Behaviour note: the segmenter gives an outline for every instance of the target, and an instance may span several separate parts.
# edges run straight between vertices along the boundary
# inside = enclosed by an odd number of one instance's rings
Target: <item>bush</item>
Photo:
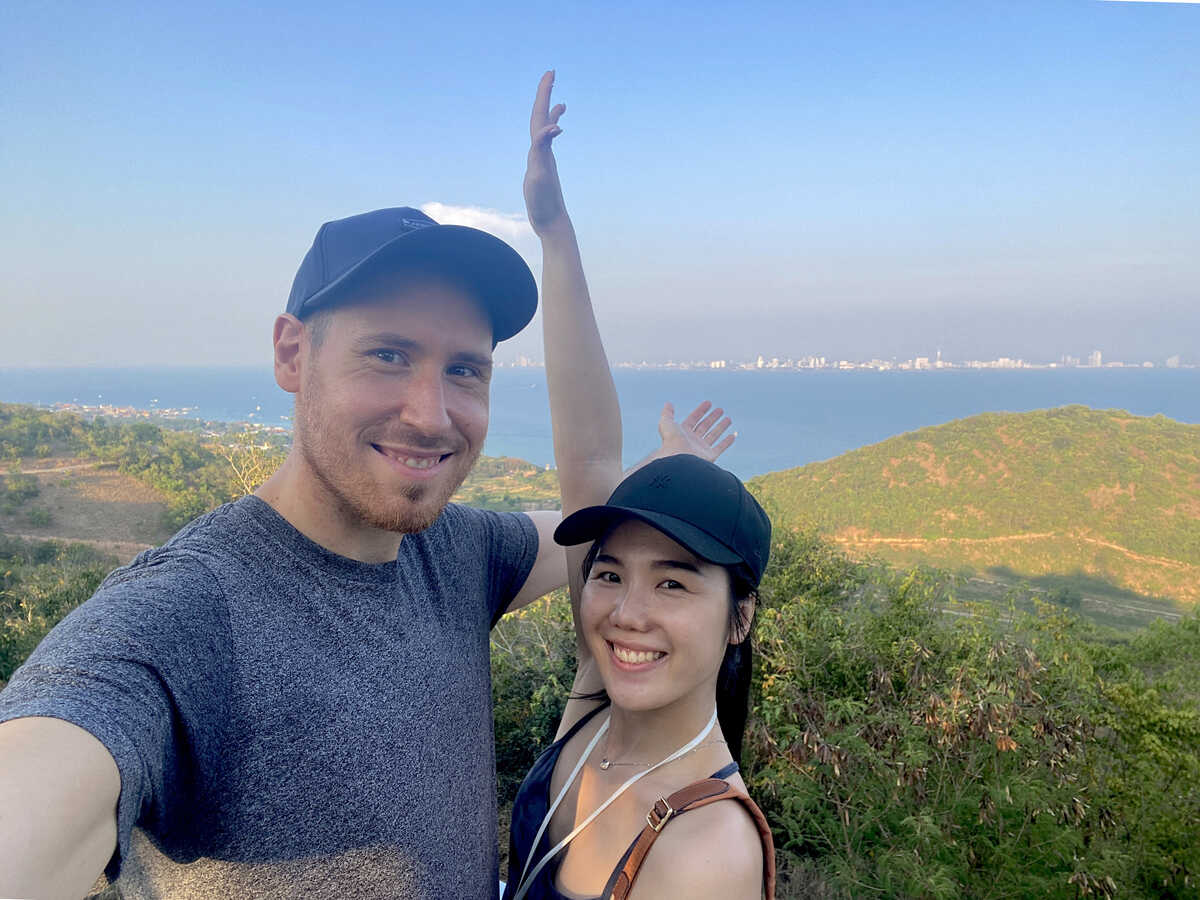
[[[102,555],[83,545],[64,545],[50,541],[25,542],[0,536],[0,688],[5,683],[33,649],[60,619],[90,596],[116,562]]]
[[[566,591],[558,591],[502,618],[491,634],[491,658],[499,800],[501,807],[511,803],[521,782],[539,754],[553,741],[573,681],[575,669],[575,638]]]
[[[34,476],[15,474],[0,477],[0,503],[3,507],[5,512],[12,513],[39,494],[39,488],[37,480]]]
[[[794,869],[823,872],[829,883],[852,896],[930,897],[987,896],[1195,896],[1200,866],[1199,682],[1183,661],[1200,657],[1195,619],[1156,629],[1160,643],[1151,649],[1143,638],[1126,647],[1073,618],[1046,606],[1037,616],[1002,622],[978,609],[953,609],[966,616],[945,617],[940,610],[954,606],[944,577],[918,570],[903,574],[876,573],[861,591],[840,595],[818,590],[780,599],[761,616],[755,716],[748,741],[747,781],[773,824],[781,853]]]
[[[1035,615],[999,617],[992,610],[956,603],[949,579],[929,569],[903,572],[851,563],[811,532],[780,532],[762,588],[754,698],[743,757],[743,776],[773,826],[782,874],[779,897],[1198,897],[1200,891],[1200,619],[1193,615],[1174,625],[1159,623],[1131,640],[1100,631],[1054,604],[1042,604]],[[574,637],[566,601],[559,597],[505,618],[493,633],[493,685],[501,806],[507,804],[536,756],[552,740],[574,667]]]
[[[1051,602],[1071,610],[1079,610],[1082,603],[1082,595],[1077,591],[1067,586],[1060,586],[1051,590],[1048,595],[1048,600]]]

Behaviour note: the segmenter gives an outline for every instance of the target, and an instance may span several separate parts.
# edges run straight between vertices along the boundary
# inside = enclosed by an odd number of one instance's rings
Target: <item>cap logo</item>
[[[668,487],[671,481],[671,474],[663,473],[655,476],[651,481],[648,486],[654,489],[662,489]]]
[[[401,225],[411,229],[416,229],[429,227],[433,225],[434,223],[426,221],[404,218],[400,220]]]

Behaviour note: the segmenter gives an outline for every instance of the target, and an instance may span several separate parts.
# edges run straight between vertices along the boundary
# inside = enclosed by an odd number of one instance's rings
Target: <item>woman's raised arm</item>
[[[562,132],[557,123],[566,106],[549,107],[555,72],[549,71],[539,81],[530,121],[531,143],[524,183],[524,194],[530,223],[541,241],[543,256],[542,282],[544,351],[556,461],[564,516],[584,506],[603,503],[620,479],[622,443],[621,421],[617,395],[594,315],[574,229],[565,207],[555,158],[550,144]],[[577,640],[576,692],[592,692],[601,687],[579,632],[580,567],[587,548],[567,548],[568,575]],[[568,710],[563,726],[575,718],[575,710]]]
[[[552,421],[555,456],[559,476],[564,515],[587,505],[603,503],[620,478],[622,442],[620,414],[616,392],[594,315],[574,229],[565,206],[551,142],[562,132],[557,123],[565,108],[564,104],[549,107],[555,73],[547,71],[539,83],[530,123],[531,144],[524,184],[525,199],[530,222],[541,241],[543,253],[542,281],[544,350]]]
[[[529,220],[543,247],[542,287],[544,351],[556,461],[564,516],[585,506],[603,504],[622,477],[622,429],[618,399],[594,315],[575,231],[565,206],[552,142],[562,131],[557,122],[565,111],[565,104],[550,105],[555,72],[548,71],[539,82],[530,120],[530,147],[524,183],[524,193]],[[723,436],[731,421],[705,401],[681,422],[676,422],[673,407],[667,403],[658,424],[662,445],[650,458],[684,452],[715,460],[734,440],[733,434]],[[578,608],[581,586],[581,566],[587,547],[567,549],[568,575],[577,636],[578,667],[574,687],[576,693],[591,693],[602,688],[578,629]],[[568,709],[562,728],[570,727],[575,711]]]

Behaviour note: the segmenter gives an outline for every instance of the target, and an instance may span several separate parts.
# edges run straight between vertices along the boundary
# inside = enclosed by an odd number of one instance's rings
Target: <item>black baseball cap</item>
[[[693,454],[680,454],[654,460],[631,474],[617,486],[605,505],[582,508],[566,517],[554,531],[554,540],[564,547],[598,539],[620,521],[635,518],[656,528],[700,558],[717,564],[742,568],[756,587],[765,569],[770,551],[771,524],[764,510],[735,475]]]
[[[443,271],[472,292],[489,316],[495,343],[513,336],[531,320],[537,307],[537,289],[531,270],[518,253],[504,241],[478,229],[454,225],[441,225],[416,208],[403,207],[381,209],[325,223],[318,231],[297,272],[285,311],[301,319],[318,309],[361,296],[378,278],[411,265]]]

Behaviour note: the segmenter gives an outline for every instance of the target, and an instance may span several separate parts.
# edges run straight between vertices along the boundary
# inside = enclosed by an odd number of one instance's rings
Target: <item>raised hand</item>
[[[551,146],[553,139],[563,132],[557,123],[566,108],[561,102],[550,109],[550,100],[555,74],[552,69],[542,76],[537,89],[530,120],[530,134],[531,142],[524,181],[524,193],[528,217],[535,232],[542,238],[557,225],[569,222],[562,194],[556,163]]]
[[[722,418],[723,408],[713,408],[711,402],[703,401],[681,422],[676,423],[673,403],[666,403],[660,416],[658,427],[663,446],[653,456],[660,457],[683,453],[691,453],[713,462],[736,440],[736,433],[731,433],[721,438],[732,423],[729,417]]]

